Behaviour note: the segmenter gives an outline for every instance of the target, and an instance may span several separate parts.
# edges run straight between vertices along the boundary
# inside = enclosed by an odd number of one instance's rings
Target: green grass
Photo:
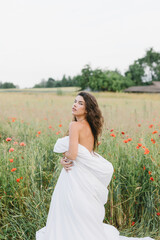
[[[0,99],[1,104],[0,113],[0,167],[0,239],[34,239],[36,231],[45,225],[52,194],[62,167],[59,162],[61,156],[53,152],[53,147],[58,137],[62,137],[68,128],[69,123],[72,119],[71,109],[76,92],[70,92],[63,94],[52,93],[48,94],[34,93],[30,93],[0,92]],[[105,119],[103,134],[100,139],[101,143],[97,152],[108,160],[113,164],[115,171],[111,182],[109,186],[109,196],[108,201],[105,206],[106,212],[104,222],[111,224],[117,227],[121,234],[127,236],[135,236],[139,237],[148,236],[158,239],[160,234],[160,216],[156,216],[160,209],[160,177],[160,135],[160,112],[159,95],[117,93],[93,93],[97,99]],[[142,143],[142,145],[149,149],[149,153],[145,155],[142,146],[138,150],[136,147],[138,143]],[[129,138],[133,139],[125,144],[123,141]],[[5,140],[9,137],[13,139],[9,143]],[[20,146],[20,142],[24,142],[27,146]],[[14,148],[14,152],[9,152],[10,147]],[[16,168],[16,171],[11,172],[11,168]],[[109,135],[114,132],[115,137]],[[151,139],[152,137],[155,141],[154,145]],[[21,177],[20,182],[15,181]],[[13,142],[19,142],[15,146]],[[154,182],[149,179],[153,177]],[[8,161],[13,158],[13,162]],[[153,124],[152,128],[148,127]],[[62,127],[58,126],[62,123]],[[153,133],[156,129],[157,133]]]

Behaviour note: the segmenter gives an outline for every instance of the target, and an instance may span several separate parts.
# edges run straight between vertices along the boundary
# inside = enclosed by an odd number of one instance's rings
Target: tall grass
[[[0,100],[1,104],[0,113],[1,118],[0,125],[0,232],[0,239],[35,239],[35,232],[45,225],[52,194],[62,167],[59,162],[61,155],[53,153],[53,147],[56,139],[64,135],[72,118],[71,109],[75,94],[57,95],[58,94],[10,93],[0,93]],[[147,236],[151,236],[158,240],[160,226],[160,222],[158,214],[160,211],[160,190],[159,186],[160,178],[160,174],[159,170],[160,164],[160,95],[139,95],[119,93],[94,93],[102,110],[105,119],[105,123],[102,137],[99,139],[101,143],[97,151],[104,157],[113,164],[115,170],[109,188],[109,199],[105,206],[106,214],[104,221],[117,227],[123,235],[140,237]],[[149,149],[149,151],[146,155],[143,146]],[[20,146],[20,142],[24,142],[27,146]],[[9,152],[9,148],[14,148],[14,152]],[[143,145],[136,149],[139,142]],[[13,140],[6,142],[8,137]],[[125,143],[128,138],[132,139]],[[155,141],[150,141],[152,137]],[[156,129],[157,133],[153,134]],[[11,172],[14,167],[15,171]],[[14,145],[15,142],[19,143]]]

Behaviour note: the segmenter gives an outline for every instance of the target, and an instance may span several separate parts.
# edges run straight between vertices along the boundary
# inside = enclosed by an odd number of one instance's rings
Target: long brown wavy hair
[[[88,122],[91,128],[94,138],[94,145],[93,149],[94,151],[97,147],[98,149],[98,137],[102,135],[102,130],[104,122],[104,118],[102,115],[102,113],[98,105],[97,101],[95,97],[89,93],[84,91],[82,91],[78,93],[77,96],[79,95],[82,96],[85,102],[87,114],[86,112],[86,119]],[[74,115],[72,121],[77,121],[76,117]],[[69,135],[69,129],[66,134],[64,135]]]

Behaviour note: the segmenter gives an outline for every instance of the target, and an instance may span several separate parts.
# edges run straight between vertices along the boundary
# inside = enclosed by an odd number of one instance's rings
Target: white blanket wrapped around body
[[[113,172],[113,168],[112,164],[97,153],[94,152],[90,153],[88,149],[82,145],[78,143],[78,153],[76,158],[73,162],[73,165],[69,171],[62,169],[52,195],[46,226],[36,232],[36,240],[133,240],[152,240],[148,237],[144,238],[128,238],[119,235],[119,231],[114,227],[108,224],[103,223],[105,212],[104,204],[107,202],[108,196],[108,191],[107,187],[111,180]],[[59,153],[63,153],[67,151],[69,147],[69,136],[65,136],[64,138],[59,138],[54,146],[54,152]]]

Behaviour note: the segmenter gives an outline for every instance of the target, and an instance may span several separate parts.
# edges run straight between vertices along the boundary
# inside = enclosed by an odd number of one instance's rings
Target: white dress
[[[82,145],[78,143],[78,153],[76,158],[73,162],[72,170],[66,171],[63,167],[62,169],[52,195],[46,226],[36,232],[36,240],[143,240],[154,240],[150,237],[140,238],[135,238],[120,236],[118,230],[114,227],[108,224],[103,223],[105,215],[105,210],[104,205],[107,201],[108,195],[108,191],[107,187],[111,180],[113,172],[113,168],[112,164],[97,153],[90,153],[88,149]],[[62,153],[67,151],[69,147],[69,135],[62,138],[59,138],[54,146],[54,152],[58,153]]]

